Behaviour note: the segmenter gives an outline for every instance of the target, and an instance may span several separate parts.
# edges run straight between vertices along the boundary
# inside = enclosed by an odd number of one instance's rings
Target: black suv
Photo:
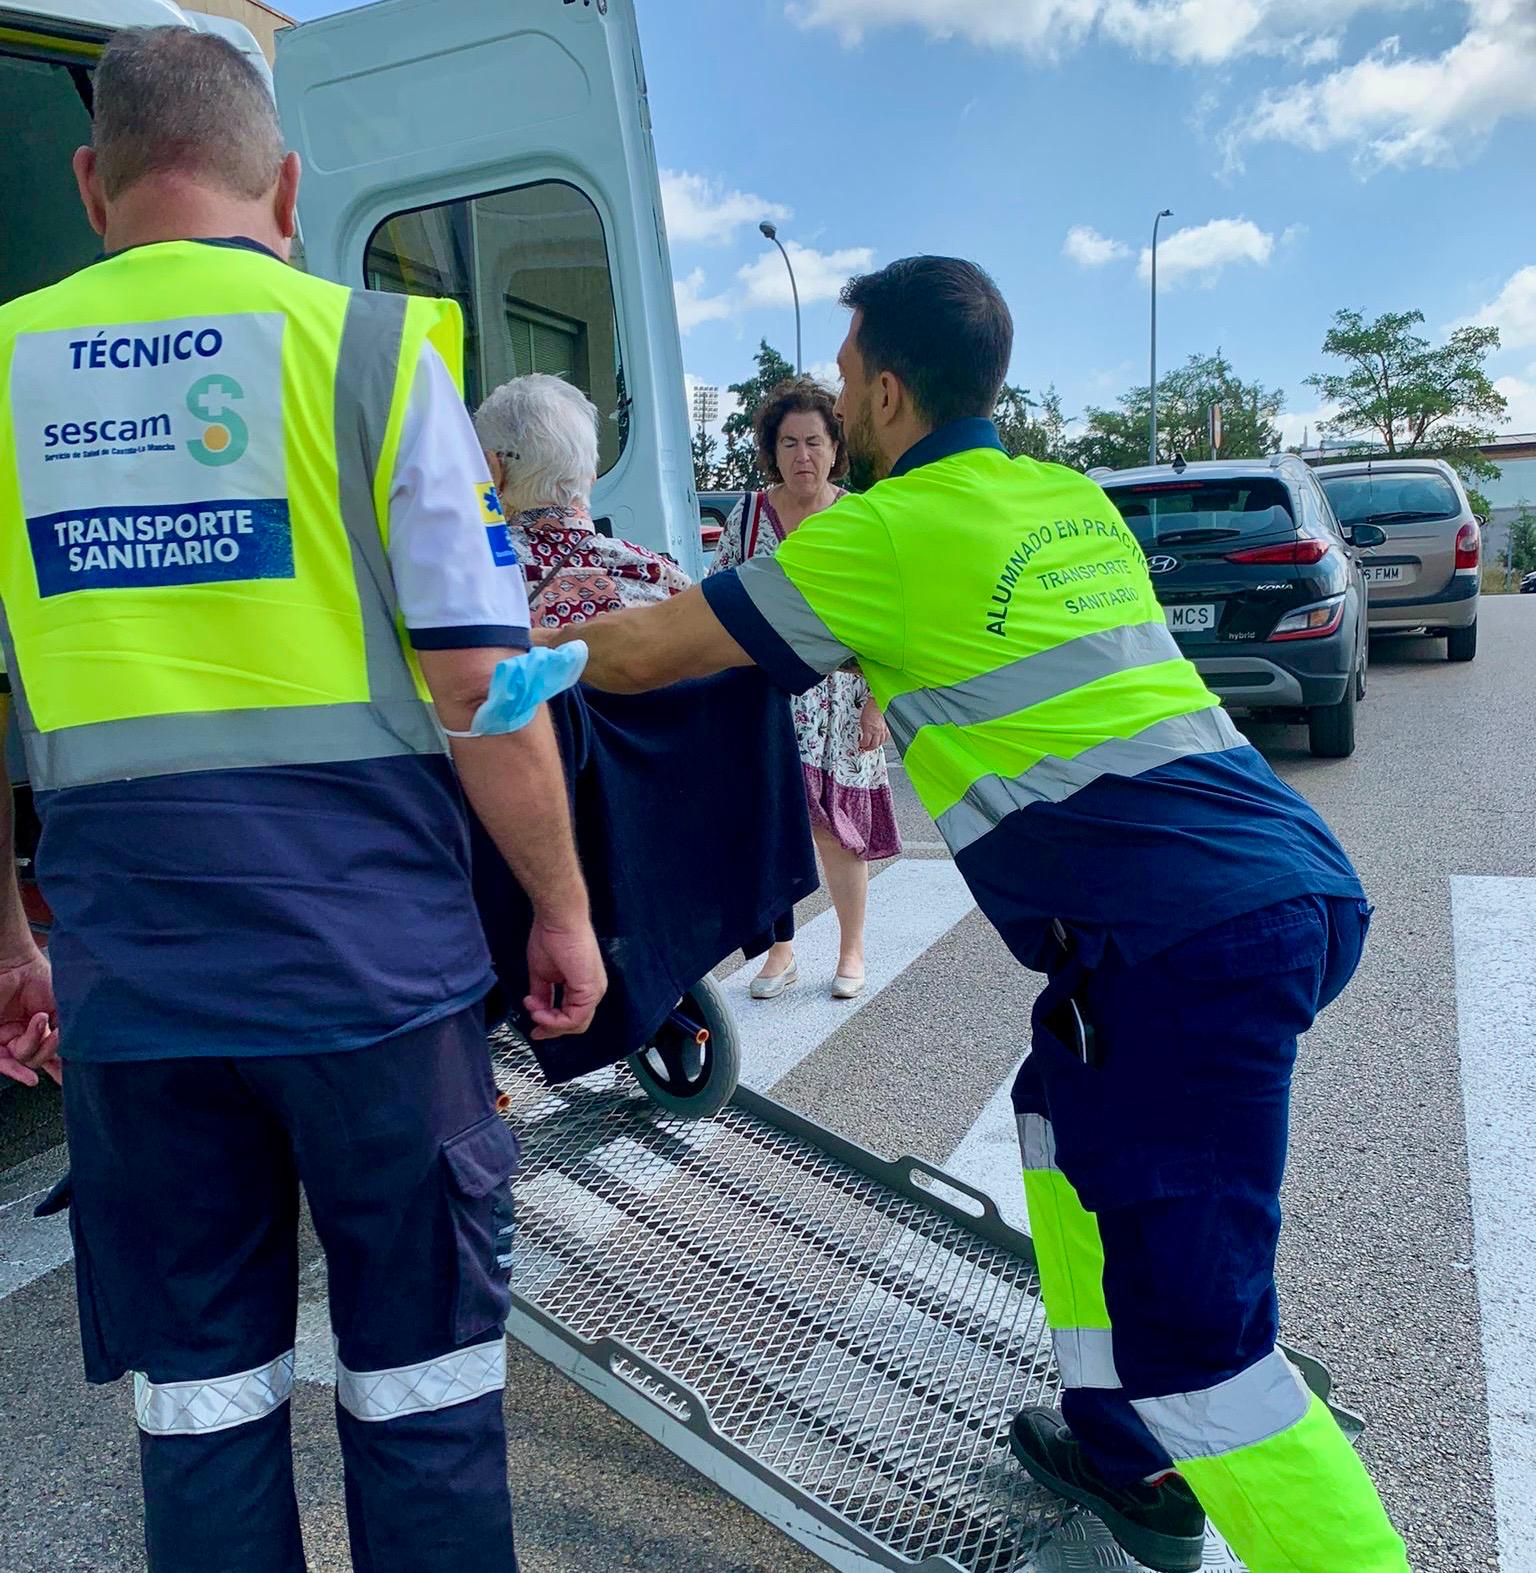
[[[1208,685],[1231,708],[1289,713],[1308,724],[1311,752],[1321,757],[1346,757],[1354,751],[1356,704],[1365,695],[1367,663],[1367,588],[1356,550],[1383,544],[1385,533],[1373,524],[1343,531],[1315,477],[1300,459],[1278,454],[1270,459],[1184,463],[1131,470],[1093,472],[1142,546],[1171,630]]]

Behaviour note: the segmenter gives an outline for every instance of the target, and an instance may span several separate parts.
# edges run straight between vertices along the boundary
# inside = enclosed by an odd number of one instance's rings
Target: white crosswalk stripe
[[[1451,881],[1457,972],[1457,1011],[1489,1415],[1489,1434],[1502,1573],[1536,1573],[1536,1337],[1536,1164],[1532,1160],[1532,1135],[1536,1122],[1536,878],[1461,878]]]
[[[867,989],[853,1001],[833,1001],[828,992],[837,967],[838,921],[830,909],[811,921],[796,935],[795,946],[800,982],[774,1001],[753,1001],[748,991],[758,965],[749,963],[733,973],[721,984],[741,1034],[744,1083],[759,1091],[768,1089],[817,1049],[891,983],[899,978],[974,908],[974,901],[954,865],[946,860],[915,860],[895,863],[871,881],[867,926]]]

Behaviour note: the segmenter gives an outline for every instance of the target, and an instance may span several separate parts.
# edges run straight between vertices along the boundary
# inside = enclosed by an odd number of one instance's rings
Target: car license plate
[[[1363,567],[1367,584],[1400,584],[1404,578],[1404,565],[1367,565]]]
[[[1217,606],[1212,603],[1171,605],[1165,609],[1168,627],[1175,633],[1214,630],[1217,620]]]

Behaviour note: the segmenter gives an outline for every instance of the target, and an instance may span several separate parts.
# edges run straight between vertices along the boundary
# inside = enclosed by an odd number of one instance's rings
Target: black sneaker
[[[1064,1498],[1081,1505],[1100,1518],[1121,1548],[1156,1573],[1199,1573],[1203,1563],[1205,1514],[1186,1482],[1174,1475],[1157,1485],[1112,1486],[1098,1473],[1055,1409],[1037,1406],[1024,1409],[1012,1424],[1010,1447],[1030,1477]]]

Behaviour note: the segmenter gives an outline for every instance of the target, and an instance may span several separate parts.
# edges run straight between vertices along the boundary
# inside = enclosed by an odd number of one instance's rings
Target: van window
[[[0,248],[0,303],[57,282],[99,256],[102,245],[85,218],[71,171],[71,158],[76,148],[90,140],[89,77],[84,65],[0,54],[0,104],[4,104],[6,131],[0,169],[0,215],[4,216],[4,244]]]
[[[1364,522],[1387,526],[1457,518],[1463,509],[1455,489],[1440,473],[1429,470],[1393,470],[1385,468],[1373,473],[1318,477],[1337,516],[1345,527]]]
[[[617,460],[628,432],[613,291],[601,220],[592,202],[574,185],[546,182],[400,213],[381,224],[370,239],[364,263],[368,287],[453,298],[463,310],[466,330],[465,391],[471,409],[505,380],[535,371],[559,375],[585,391],[599,410],[599,474],[607,472]]]

